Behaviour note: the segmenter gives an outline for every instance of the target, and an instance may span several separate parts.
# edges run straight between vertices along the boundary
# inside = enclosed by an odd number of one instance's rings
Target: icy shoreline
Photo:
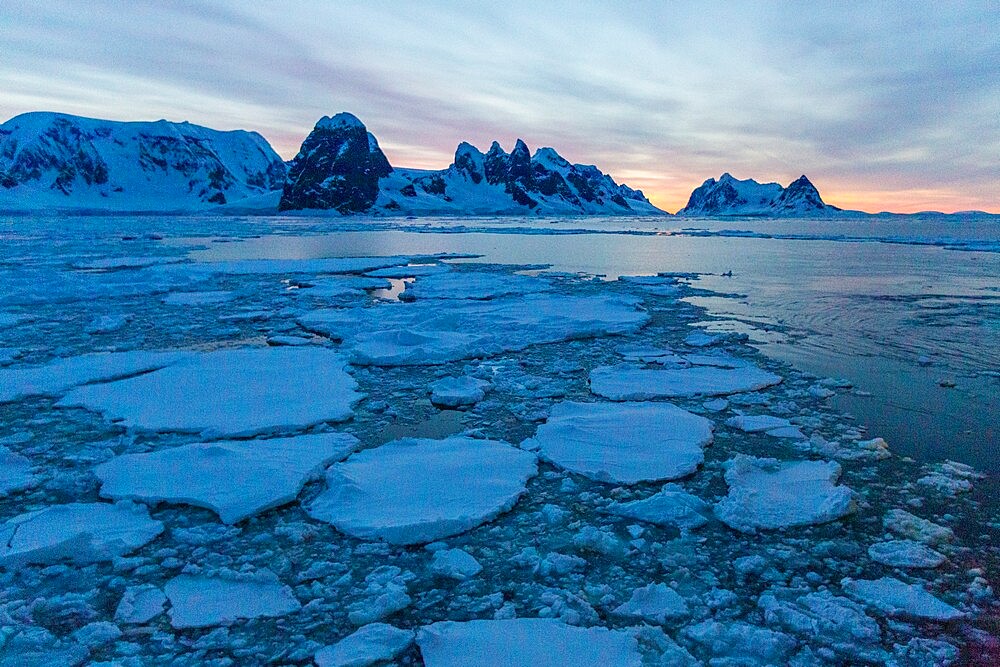
[[[508,649],[539,664],[561,645],[581,656],[615,655],[620,664],[696,664],[716,657],[732,664],[942,663],[995,642],[977,623],[995,610],[989,586],[997,556],[964,527],[997,520],[979,515],[976,472],[950,463],[922,466],[890,456],[893,434],[864,433],[826,403],[829,384],[766,360],[733,335],[708,341],[688,336],[705,313],[681,300],[692,289],[677,277],[604,282],[566,275],[512,276],[512,269],[466,263],[441,272],[415,267],[413,301],[383,302],[360,286],[368,263],[334,274],[329,264],[256,263],[219,268],[123,258],[108,246],[98,267],[36,247],[21,248],[30,269],[10,283],[10,313],[31,315],[3,326],[4,345],[17,350],[0,369],[0,445],[31,463],[0,501],[0,521],[12,535],[37,517],[14,518],[60,505],[115,507],[101,495],[149,503],[151,524],[123,525],[124,542],[95,541],[103,525],[46,519],[53,548],[0,571],[2,586],[0,659],[24,664],[33,651],[59,664],[109,660],[128,665],[171,659],[178,664],[310,663],[315,655],[396,655],[409,664],[451,664],[466,642],[513,641]],[[419,441],[405,447],[397,497],[410,514],[449,509],[400,545],[350,536],[326,522],[330,505],[374,539],[400,518],[378,493],[386,475],[366,459],[393,452],[382,432],[404,425],[442,450],[434,455],[478,469],[492,459],[475,444],[487,442],[512,459],[512,478],[496,470],[497,499],[466,513],[461,495],[437,504],[451,489],[420,468]],[[463,405],[450,433],[423,432],[440,411],[428,397],[447,376],[480,379],[489,389]],[[223,399],[207,421],[170,409],[172,395],[210,376]],[[297,462],[264,498],[242,503],[237,485],[269,472],[268,441],[283,443],[276,465]],[[123,467],[156,462],[154,479],[189,476],[210,459],[212,476],[168,488],[134,489]],[[276,393],[246,394],[249,368],[309,370]],[[622,397],[650,410],[605,400],[592,389],[595,368],[603,378],[648,388]],[[94,362],[53,362],[96,351],[135,354],[123,370]],[[295,440],[327,434],[343,438],[336,448],[296,457]],[[629,448],[651,457],[680,457],[664,471],[644,476]],[[625,438],[609,440],[617,405],[634,411]],[[164,294],[228,292],[232,297],[171,305]],[[227,462],[258,448],[262,464],[233,476]],[[403,276],[408,256],[375,261],[385,275]],[[135,386],[140,399],[122,416],[116,390]],[[78,373],[67,381],[39,383],[67,366]],[[671,446],[658,450],[656,432],[677,429]],[[549,619],[546,625],[503,625],[516,619]],[[362,627],[350,647],[327,650]],[[253,354],[221,356],[217,349],[254,349]],[[306,397],[317,410],[288,410]],[[88,544],[84,563],[65,560]],[[149,238],[143,250],[162,253],[163,245]],[[788,484],[802,484],[795,494],[772,493]],[[183,351],[146,360],[144,351]],[[227,409],[245,415],[226,428]],[[324,500],[335,478],[342,491]],[[654,391],[669,377],[671,393]],[[607,415],[580,406],[609,406]],[[105,326],[82,327],[100,316]]]

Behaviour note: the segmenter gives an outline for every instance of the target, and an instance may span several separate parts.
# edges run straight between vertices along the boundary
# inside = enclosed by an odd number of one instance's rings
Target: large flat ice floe
[[[151,453],[120,456],[96,467],[95,474],[102,481],[101,496],[118,499],[127,498],[153,503],[161,501],[193,505],[213,510],[223,522],[231,524],[294,500],[307,480],[322,471],[328,465],[347,456],[359,443],[353,435],[340,433],[327,433],[277,439],[191,444]]]
[[[301,325],[311,331],[342,341],[352,363],[380,366],[431,365],[522,350],[533,345],[637,331],[650,320],[649,314],[639,309],[637,299],[613,296],[571,296],[542,293],[484,301],[424,299],[411,303],[391,303],[375,308],[325,309],[308,313],[299,319]]]
[[[327,488],[306,508],[311,516],[330,523],[343,532],[359,538],[401,544],[424,543],[463,532],[488,521],[511,508],[525,491],[526,482],[537,473],[536,456],[502,442],[461,437],[453,437],[442,440],[414,439],[399,440],[355,454],[343,462],[331,466],[326,477]]]
[[[593,393],[615,401],[649,400],[674,397],[707,396],[724,395],[758,390],[780,383],[781,377],[752,365],[736,368],[726,368],[699,366],[689,368],[656,370],[643,368],[627,364],[594,368],[590,375],[590,385]]]
[[[170,615],[172,627],[179,629],[228,625],[243,619],[283,616],[298,610],[301,606],[289,587],[281,584],[277,577],[270,571],[260,571],[253,575],[211,576],[182,574],[167,582],[164,591],[171,604]]]
[[[712,442],[712,422],[669,403],[580,403],[567,401],[554,406],[547,421],[539,427],[535,436],[523,442],[522,448],[539,451],[542,457],[568,470],[602,482],[628,483],[676,479],[693,473],[704,460],[703,448]]]
[[[415,635],[414,630],[405,630],[383,623],[371,623],[359,629],[335,644],[319,650],[313,657],[317,667],[365,667],[393,660],[398,654],[405,650],[413,643]]]
[[[113,353],[94,353],[57,359],[40,365],[0,369],[0,403],[14,401],[30,396],[58,396],[76,386],[90,383],[103,382],[129,377],[163,368],[184,358],[191,353],[175,352],[128,351]]]
[[[418,631],[417,642],[426,667],[454,667],[470,665],[490,665],[494,667],[562,667],[569,664],[575,667],[638,667],[643,663],[637,639],[629,633],[600,627],[584,628],[570,626],[554,620],[544,619],[516,619],[512,620],[478,620],[461,623],[448,621],[431,624]]]
[[[468,299],[485,300],[509,295],[535,293],[549,290],[552,286],[549,281],[534,277],[515,274],[465,271],[457,272],[437,273],[421,277],[407,286],[402,298],[419,299]]]
[[[48,563],[66,560],[81,563],[107,561],[135,550],[151,541],[163,532],[163,524],[150,518],[145,507],[126,503],[113,504],[99,503],[72,503],[49,507],[17,516],[0,525],[0,567],[15,568],[31,563]]]
[[[776,529],[826,523],[840,518],[854,511],[853,493],[847,486],[835,485],[841,474],[841,467],[838,463],[817,461],[781,462],[774,459],[764,459],[741,455],[727,462],[725,477],[730,493],[715,505],[715,513],[718,518],[731,527],[742,532],[752,533],[759,529]]]
[[[268,347],[225,350],[185,356],[175,364],[151,373],[115,382],[78,387],[67,394],[57,405],[65,407],[82,407],[102,413],[109,419],[120,420],[128,427],[136,430],[199,432],[208,437],[255,434],[299,429],[323,422],[339,422],[351,418],[353,405],[363,396],[356,391],[357,383],[347,372],[345,358],[336,352],[321,348]]]
[[[916,584],[908,584],[891,577],[883,577],[877,580],[861,580],[845,579],[840,583],[847,594],[887,615],[938,621],[950,621],[965,617],[964,613],[927,592],[923,587]]]

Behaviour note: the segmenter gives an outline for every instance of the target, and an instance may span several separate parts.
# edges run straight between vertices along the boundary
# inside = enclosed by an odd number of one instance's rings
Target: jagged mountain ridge
[[[343,113],[321,119],[292,162],[278,210],[333,209],[345,214],[363,212],[374,214],[523,214],[527,213],[606,214],[663,214],[641,192],[619,184],[593,166],[572,164],[550,148],[540,148],[532,156],[526,144],[520,139],[509,154],[495,141],[486,154],[465,141],[458,146],[453,164],[441,171],[393,168],[379,148],[377,140],[354,115]]]
[[[740,180],[725,172],[718,180],[710,178],[692,192],[686,207],[678,211],[677,215],[703,215],[707,216],[736,215],[773,216],[825,213],[842,210],[824,203],[818,191],[804,174],[786,188],[777,183],[759,183],[752,179]]]
[[[209,207],[261,195],[284,186],[286,165],[259,133],[240,130],[219,131],[187,123],[109,121],[49,112],[34,112],[20,115],[0,125],[0,209],[31,210],[42,208],[147,211],[185,210]]]

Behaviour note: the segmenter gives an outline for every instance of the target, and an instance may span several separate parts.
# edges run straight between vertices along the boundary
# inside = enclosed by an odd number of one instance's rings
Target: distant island
[[[534,153],[519,139],[509,154],[495,141],[485,153],[469,143],[459,143],[452,165],[436,171],[391,166],[376,138],[357,117],[347,112],[320,119],[293,159],[285,163],[262,135],[245,130],[220,131],[184,122],[118,122],[47,112],[30,112],[0,124],[0,212],[199,212],[267,214],[316,212],[384,216],[437,215],[670,215],[653,205],[641,191],[617,182],[594,165],[572,164],[551,147],[538,148]],[[698,185],[677,215],[782,217],[853,214],[825,203],[816,187],[803,175],[788,186],[737,179],[727,173]]]

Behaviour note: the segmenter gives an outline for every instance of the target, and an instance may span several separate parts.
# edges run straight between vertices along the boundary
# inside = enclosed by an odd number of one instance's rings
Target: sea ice
[[[432,383],[429,387],[431,394],[431,402],[435,405],[448,408],[473,405],[484,398],[486,390],[491,386],[489,382],[469,376],[445,377]]]
[[[617,403],[582,403],[566,401],[554,406],[546,423],[539,426],[535,436],[523,442],[522,448],[539,450],[543,457],[564,468],[598,481],[628,483],[675,479],[693,473],[704,460],[703,448],[712,442],[712,422],[671,404]]]
[[[31,471],[31,464],[29,459],[0,445],[0,498],[12,492],[28,488],[34,484],[35,479]]]
[[[790,427],[791,423],[786,419],[768,415],[742,415],[740,416],[735,416],[726,420],[726,425],[743,431],[749,433],[754,433],[764,431],[768,431]]]
[[[353,257],[306,259],[251,259],[196,263],[176,266],[156,267],[166,272],[177,271],[194,274],[249,275],[343,274],[348,273],[364,273],[372,270],[405,264],[412,258],[403,256],[388,256],[384,257]]]
[[[703,647],[712,658],[714,664],[746,667],[772,665],[784,665],[797,644],[796,640],[787,634],[766,629],[742,622],[721,622],[713,620],[708,620],[688,627],[683,632],[690,639]]]
[[[353,415],[352,406],[363,396],[355,391],[357,383],[345,370],[346,362],[341,354],[321,347],[265,347],[226,350],[190,355],[161,370],[117,382],[79,387],[68,394],[57,404],[64,407],[83,407],[100,412],[110,419],[123,421],[127,427],[140,430],[201,432],[208,437],[251,434],[304,428],[317,423],[344,421]]]
[[[829,591],[813,592],[802,595],[793,590],[773,589],[762,594],[758,600],[758,606],[762,611],[767,625],[816,641],[849,658],[870,662],[884,662],[885,653],[880,646],[882,635],[877,621],[866,614],[862,606],[846,598],[833,595]]]
[[[788,462],[739,455],[727,463],[725,477],[729,487],[729,494],[715,505],[715,513],[718,518],[731,527],[742,532],[752,533],[759,529],[774,529],[824,523],[836,520],[854,511],[853,493],[848,487],[835,485],[841,474],[840,464],[832,462],[810,461]]]
[[[570,626],[551,619],[514,619],[510,620],[477,620],[461,623],[448,621],[435,623],[420,629],[417,634],[417,642],[426,667],[463,667],[467,665],[490,665],[494,667],[562,667],[569,664],[575,667],[639,667],[642,662],[637,640],[630,633],[599,627],[583,628]]]
[[[122,257],[107,257],[73,263],[73,268],[84,270],[105,270],[138,269],[167,264],[182,262],[184,257],[158,256],[126,256]]]
[[[869,556],[878,563],[893,567],[916,568],[936,568],[945,561],[945,556],[922,543],[909,540],[892,540],[869,545],[868,552]]]
[[[675,397],[706,396],[724,395],[750,391],[756,391],[781,382],[781,377],[753,366],[730,369],[702,366],[678,369],[651,370],[623,364],[614,366],[606,366],[593,369],[590,375],[591,392],[615,401],[646,400]]]
[[[161,589],[153,585],[146,584],[144,585],[128,587],[125,591],[116,609],[114,618],[116,622],[128,624],[145,624],[163,612],[168,599]]]
[[[218,290],[214,291],[186,292],[173,292],[165,296],[162,300],[164,304],[181,306],[204,305],[218,304],[230,301],[235,298],[236,293],[231,291],[225,291]]]
[[[622,503],[616,502],[607,507],[610,513],[658,525],[675,526],[683,530],[690,530],[706,525],[712,509],[699,498],[684,491],[682,487],[674,483],[668,483],[663,486],[659,492],[645,499]]]
[[[17,568],[29,563],[49,563],[65,560],[81,563],[107,561],[135,550],[151,541],[163,531],[163,523],[150,519],[146,507],[127,503],[112,504],[98,503],[73,503],[52,506],[17,516],[0,525],[0,567]]]
[[[461,437],[452,437],[442,440],[414,439],[399,440],[354,454],[345,461],[331,466],[326,475],[327,488],[306,509],[312,517],[331,523],[344,532],[362,539],[381,539],[394,544],[424,543],[466,531],[485,522],[510,509],[524,492],[527,480],[537,473],[536,456],[502,442]]]
[[[94,353],[56,359],[41,365],[0,369],[0,403],[16,401],[25,397],[38,395],[57,396],[76,386],[91,383],[112,381],[160,369],[191,355],[185,352],[165,352],[129,351],[110,353]]]
[[[436,575],[461,580],[465,580],[478,574],[483,569],[481,564],[469,553],[461,549],[442,549],[434,553],[430,567],[431,572]]]
[[[675,591],[663,583],[646,585],[645,587],[634,589],[629,600],[616,608],[611,612],[615,615],[662,625],[668,622],[688,615],[689,611],[684,599]]]
[[[383,623],[372,623],[364,626],[335,644],[321,649],[313,656],[317,667],[363,667],[393,660],[413,643],[415,634],[413,630],[405,630]]]
[[[101,495],[108,498],[141,500],[148,503],[167,502],[188,504],[213,510],[224,523],[231,524],[294,500],[307,480],[325,469],[331,462],[342,459],[356,448],[358,441],[353,435],[342,433],[324,433],[276,439],[190,444],[150,453],[122,455],[96,467],[95,474],[102,481]]]
[[[914,584],[907,584],[897,579],[889,577],[883,577],[877,580],[855,580],[847,578],[841,581],[842,588],[850,595],[887,615],[939,621],[949,621],[963,618],[965,614],[929,593],[921,586]]]
[[[411,265],[392,267],[374,270],[366,273],[367,276],[390,279],[401,279],[411,277],[420,277],[433,275],[450,271],[451,267],[444,264],[425,264],[421,265]]]
[[[301,606],[289,587],[281,584],[276,575],[264,569],[253,575],[213,576],[182,574],[167,582],[164,591],[171,604],[170,615],[172,628],[179,629],[228,625],[242,619],[283,616],[298,610]]]
[[[486,300],[504,296],[525,294],[545,291],[551,288],[551,282],[536,277],[514,274],[477,271],[465,271],[461,272],[439,272],[419,278],[408,285],[401,299],[463,299]]]
[[[950,528],[934,523],[929,520],[920,518],[902,509],[893,509],[886,512],[883,522],[886,529],[902,537],[924,543],[933,546],[944,542],[948,542],[954,539],[954,533]]]

